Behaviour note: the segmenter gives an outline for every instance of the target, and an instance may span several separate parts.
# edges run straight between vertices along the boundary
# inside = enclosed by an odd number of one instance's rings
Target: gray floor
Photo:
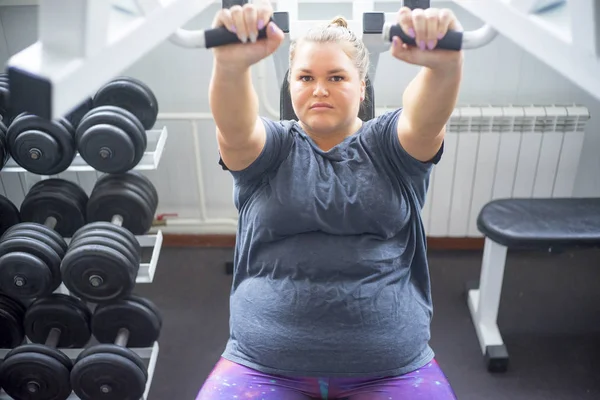
[[[466,281],[478,278],[481,252],[430,252],[435,313],[432,329],[432,345],[439,361],[461,400],[526,400],[600,399],[600,272],[600,252],[588,250],[562,254],[530,253],[509,254],[499,318],[499,325],[511,357],[511,366],[507,373],[496,375],[486,372],[463,296],[463,286]],[[161,349],[149,400],[192,400],[223,350],[228,331],[228,297],[231,277],[224,274],[223,264],[232,256],[229,249],[166,249],[162,251],[155,281],[152,285],[140,285],[136,292],[154,300],[164,313],[164,327],[160,341]]]

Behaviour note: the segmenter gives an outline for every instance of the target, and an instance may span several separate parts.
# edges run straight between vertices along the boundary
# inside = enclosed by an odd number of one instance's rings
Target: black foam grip
[[[435,48],[438,49],[454,50],[458,51],[462,49],[463,36],[463,32],[457,31],[449,30],[443,38],[439,40]],[[405,43],[412,46],[416,45],[416,40],[405,33],[400,26],[401,25],[396,24],[391,27],[389,36],[391,41],[394,36],[398,36]]]
[[[222,26],[221,27],[209,29],[204,32],[205,36],[205,40],[206,48],[210,48],[230,44],[241,43],[236,33],[229,31],[226,27]],[[266,38],[267,34],[266,32],[268,24],[272,21],[270,20],[263,29],[258,31],[258,39],[262,39]]]
[[[231,8],[236,5],[242,6],[247,3],[248,3],[248,0],[222,0],[222,7],[223,9],[227,9]]]
[[[402,6],[410,8],[411,10],[418,9],[426,9],[430,8],[431,4],[431,0],[403,0],[402,2]]]

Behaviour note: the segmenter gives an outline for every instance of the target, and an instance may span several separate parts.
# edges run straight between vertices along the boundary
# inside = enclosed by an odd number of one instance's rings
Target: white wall
[[[600,147],[600,104],[553,70],[522,51],[516,45],[499,36],[491,45],[481,49],[469,51],[466,55],[465,76],[459,99],[460,104],[531,104],[578,103],[589,107],[592,117],[588,126],[575,189],[575,196],[600,196],[600,160],[597,154]],[[197,120],[198,133],[196,146],[191,121],[160,119],[157,124],[168,126],[169,140],[159,169],[148,174],[156,184],[161,197],[159,212],[177,213],[183,218],[220,218],[235,219],[236,211],[232,204],[232,180],[217,164],[218,156],[212,120]],[[208,113],[207,89],[211,72],[212,60],[210,51],[182,49],[165,41],[123,73],[142,79],[151,86],[158,98],[161,113]],[[8,57],[33,42],[36,37],[36,7],[0,7],[0,60],[6,61]],[[415,67],[404,65],[387,54],[383,54],[375,84],[376,106],[401,105],[402,90],[417,71]],[[301,6],[300,19],[327,19],[339,14],[351,17],[351,7],[327,3]],[[271,80],[275,75],[270,59],[266,64],[267,102],[278,111],[279,93]],[[204,28],[209,26],[218,8],[215,4],[188,24],[186,28]],[[449,2],[467,30],[478,28],[483,23]],[[187,230],[207,232],[233,232],[231,223],[187,227]],[[387,3],[375,5],[378,11],[395,12],[393,5]],[[201,215],[200,190],[206,198],[206,216]],[[257,88],[260,84],[258,69],[255,73]],[[197,163],[201,166],[202,176],[198,175]]]

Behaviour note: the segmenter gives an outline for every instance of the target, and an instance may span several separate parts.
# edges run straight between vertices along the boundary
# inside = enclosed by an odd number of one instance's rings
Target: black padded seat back
[[[289,69],[286,73],[281,90],[280,97],[280,120],[299,120],[293,109],[288,80]],[[366,121],[375,117],[374,96],[373,87],[368,77],[366,79],[366,84],[365,93],[366,97],[362,104],[358,115],[361,120]]]
[[[583,247],[600,247],[600,198],[509,198],[492,200],[483,207],[478,216],[477,225],[480,232],[493,241],[509,248],[532,249],[561,249]]]

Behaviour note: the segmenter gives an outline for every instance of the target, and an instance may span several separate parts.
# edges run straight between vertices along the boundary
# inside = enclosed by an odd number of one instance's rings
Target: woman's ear
[[[361,82],[361,94],[360,98],[362,103],[365,99],[366,95],[366,82],[367,81],[363,80]]]

